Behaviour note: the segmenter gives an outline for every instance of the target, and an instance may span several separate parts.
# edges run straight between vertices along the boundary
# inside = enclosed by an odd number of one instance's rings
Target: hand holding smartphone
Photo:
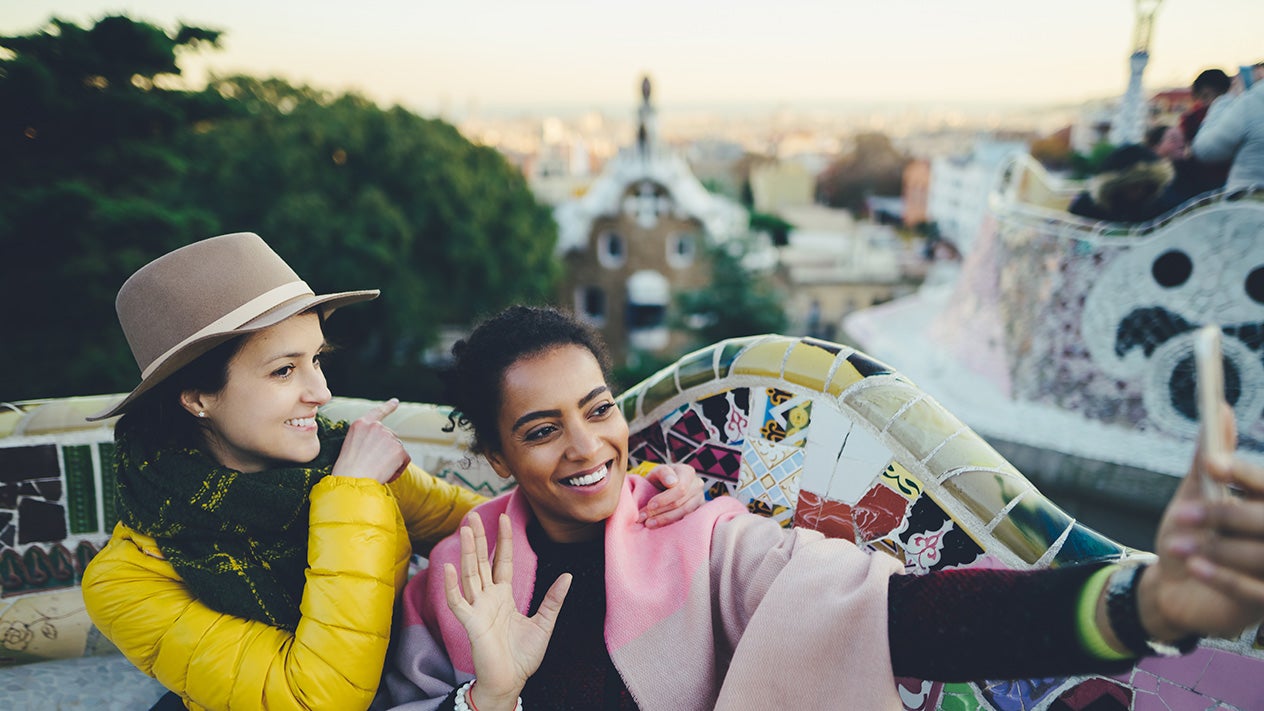
[[[1195,334],[1194,349],[1196,368],[1196,397],[1201,426],[1201,446],[1204,457],[1217,458],[1227,456],[1223,442],[1224,413],[1222,407],[1224,400],[1224,379],[1220,328],[1214,324],[1201,327]],[[1204,495],[1212,499],[1224,496],[1224,486],[1204,474],[1201,482]]]

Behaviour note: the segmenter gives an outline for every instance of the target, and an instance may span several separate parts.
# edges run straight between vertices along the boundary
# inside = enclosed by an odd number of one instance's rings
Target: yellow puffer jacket
[[[294,634],[264,623],[218,613],[194,599],[153,539],[118,523],[108,544],[89,564],[83,578],[84,601],[91,620],[135,665],[181,696],[192,709],[367,709],[376,691],[386,655],[395,600],[404,583],[411,551],[427,552],[433,544],[456,529],[465,513],[483,499],[474,493],[436,479],[412,466],[389,487],[369,479],[327,476],[312,489],[308,556],[309,568],[301,605],[302,617]]]

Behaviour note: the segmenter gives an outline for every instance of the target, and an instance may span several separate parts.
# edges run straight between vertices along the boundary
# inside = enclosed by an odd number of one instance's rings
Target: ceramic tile
[[[955,434],[964,428],[963,424],[934,401],[927,398],[919,398],[914,401],[887,425],[887,432],[908,449],[911,456],[917,461],[923,461]]]
[[[689,354],[678,361],[676,368],[679,387],[683,390],[691,388],[714,380],[716,376],[713,364],[715,346]]]
[[[794,515],[799,495],[798,479],[804,454],[802,449],[773,443],[757,439],[747,440],[742,452],[740,478],[738,482],[738,498],[745,502],[765,505],[774,518],[785,525],[789,525]]]
[[[1264,709],[1264,659],[1252,658],[1221,650],[1215,650],[1205,672],[1194,690],[1236,707],[1246,709]]]
[[[1066,565],[1118,559],[1124,552],[1124,548],[1101,534],[1077,522],[1073,526],[1070,533],[1063,542],[1059,551],[1051,562],[1049,567],[1059,567]]]
[[[957,501],[962,503],[986,525],[1014,499],[1021,495],[1035,491],[1027,479],[993,471],[961,471],[942,482],[944,490]]]
[[[823,391],[838,351],[836,347],[832,350],[818,343],[802,341],[793,346],[785,363],[783,377],[788,381],[818,391]]]
[[[698,400],[695,406],[711,431],[711,439],[726,444],[739,445],[745,440],[750,423],[750,390],[746,388],[735,388]]]
[[[787,350],[795,343],[791,340],[783,337],[775,337],[762,340],[752,344],[736,358],[730,370],[731,374],[766,376],[774,379],[779,378]]]
[[[767,388],[752,388],[752,427],[758,424],[758,432],[751,432],[750,436],[781,444],[802,447],[806,441],[811,420],[812,401],[810,397],[797,395],[781,389],[769,387]]]
[[[858,424],[851,429],[843,443],[842,451],[838,458],[827,494],[829,498],[854,504],[859,497],[869,490],[875,480],[883,474],[892,459],[892,453],[885,444],[863,426]]]
[[[995,449],[972,430],[965,429],[947,437],[938,448],[932,452],[926,462],[926,467],[936,479],[962,467],[976,469],[1003,469],[1017,475],[1016,470]]]

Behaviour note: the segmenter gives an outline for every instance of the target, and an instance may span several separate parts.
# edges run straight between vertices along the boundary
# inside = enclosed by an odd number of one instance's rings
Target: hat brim
[[[237,327],[207,334],[185,345],[159,362],[148,375],[127,395],[109,408],[85,419],[89,421],[97,421],[123,414],[139,397],[194,360],[219,345],[235,337],[250,334],[275,325],[292,316],[320,307],[323,314],[326,318],[336,309],[349,304],[375,299],[380,294],[380,290],[362,290],[322,295],[304,295],[283,303]]]

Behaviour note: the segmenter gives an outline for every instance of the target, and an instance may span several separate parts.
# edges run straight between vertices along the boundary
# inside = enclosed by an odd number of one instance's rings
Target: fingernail
[[[643,511],[638,514],[636,521],[638,523],[644,523],[647,518],[647,514]]]
[[[678,481],[677,476],[673,473],[668,473],[664,478],[664,482],[669,486],[675,485]]]
[[[1206,511],[1204,506],[1196,502],[1188,501],[1179,503],[1173,511],[1175,517],[1178,522],[1184,524],[1197,524],[1203,522],[1206,516]]]
[[[1197,551],[1197,541],[1191,537],[1185,536],[1181,536],[1173,539],[1169,544],[1169,550],[1174,554],[1182,556],[1189,556]]]
[[[658,527],[658,523],[657,519],[650,519],[645,522],[645,526],[652,529]]]
[[[1188,567],[1194,576],[1205,580],[1209,580],[1214,576],[1215,570],[1215,565],[1203,557],[1193,557],[1187,563]]]

